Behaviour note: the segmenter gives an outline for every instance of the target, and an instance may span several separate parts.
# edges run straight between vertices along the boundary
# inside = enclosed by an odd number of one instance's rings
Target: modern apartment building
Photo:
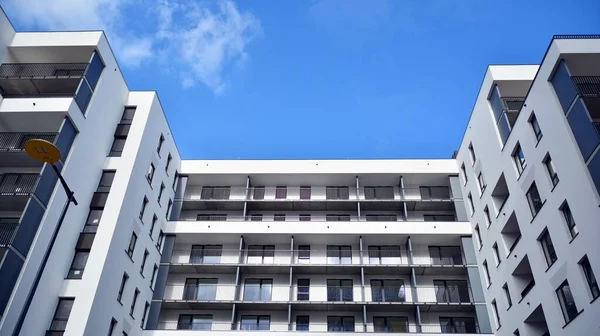
[[[600,295],[597,279],[600,274],[600,246],[597,241],[599,236],[600,144],[600,36],[554,36],[541,65],[497,65],[488,68],[456,159],[461,171],[461,183],[477,245],[476,257],[486,287],[484,291],[488,310],[491,314],[495,335],[600,335],[600,305],[595,301]]]
[[[540,66],[489,66],[459,152],[451,159],[401,160],[181,160],[156,92],[130,92],[103,32],[16,32],[0,10],[0,335],[183,336],[188,335],[311,332],[522,335],[600,335],[596,298],[600,295],[594,272],[600,273],[600,250],[592,241],[598,233],[600,169],[600,118],[600,36],[556,36]],[[24,142],[35,137],[52,141],[64,154],[58,167],[79,203],[70,205],[44,268],[44,256],[68,198],[51,167],[32,160],[24,151]],[[27,310],[28,295],[35,293]],[[40,283],[33,281],[41,270]]]

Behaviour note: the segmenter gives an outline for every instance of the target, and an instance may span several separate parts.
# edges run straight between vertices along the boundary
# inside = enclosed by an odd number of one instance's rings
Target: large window
[[[310,200],[311,198],[311,187],[309,186],[301,186],[300,189],[300,199],[305,200]]]
[[[257,186],[253,188],[253,199],[256,200],[263,200],[265,196],[265,187],[263,186]]]
[[[327,264],[352,264],[352,253],[351,246],[343,245],[327,245]]]
[[[326,189],[326,199],[331,200],[345,200],[349,199],[349,187],[345,186],[327,186]]]
[[[406,298],[405,289],[403,280],[399,279],[392,279],[388,280],[371,280],[371,287],[372,301],[377,302],[405,302]]]
[[[270,316],[245,315],[241,315],[240,330],[270,330]]]
[[[287,197],[287,186],[276,186],[275,194],[275,198],[278,199],[286,199]]]
[[[459,303],[470,302],[470,290],[468,286],[467,281],[461,280],[433,280],[436,296],[437,302],[448,303]]]
[[[272,296],[273,279],[261,279],[249,278],[245,280],[243,296],[243,300],[250,301],[270,301]]]
[[[389,245],[387,246],[374,246],[370,245],[372,246],[368,246],[369,264],[401,264],[401,250],[400,246]]]
[[[572,295],[569,284],[566,279],[558,288],[556,291],[563,315],[566,323],[567,323],[574,319],[579,313]]]
[[[476,324],[474,318],[466,317],[440,317],[439,320],[442,333],[476,333],[478,332]]]
[[[298,263],[302,264],[306,264],[310,263],[310,245],[299,245],[298,248]]]
[[[309,331],[309,322],[310,320],[308,315],[297,315],[296,318],[296,331]]]
[[[327,316],[327,332],[355,332],[355,321],[353,316]]]
[[[555,186],[559,183],[559,178],[555,168],[551,157],[549,153],[547,153],[543,161],[550,178],[554,187]]]
[[[61,331],[65,331],[66,327],[72,307],[74,302],[74,298],[60,298],[50,327],[50,331],[60,332]]]
[[[177,328],[179,330],[212,330],[212,322],[213,316],[208,314],[204,315],[189,315],[179,315],[178,323]]]
[[[297,293],[297,300],[300,301],[304,301],[309,300],[310,294],[309,296],[310,288],[310,279],[298,279],[297,282],[297,288],[298,286]]]
[[[528,190],[526,194],[526,197],[532,214],[534,218],[541,209],[543,205],[543,203],[535,182],[533,182]]]
[[[206,200],[226,200],[230,198],[230,193],[231,189],[230,186],[203,186],[201,193],[201,199]]]
[[[218,280],[217,278],[187,278],[185,284],[183,296],[183,300],[190,300],[211,301],[216,299],[216,295]]]
[[[548,268],[549,267],[557,260],[557,255],[552,241],[549,233],[547,229],[540,235],[539,239],[538,239],[541,245]]]
[[[374,328],[374,332],[381,332],[404,333],[409,333],[409,325],[407,317],[398,317],[394,316],[390,317],[386,317],[374,316],[373,319]]]
[[[592,296],[593,300],[600,296],[600,290],[596,279],[587,255],[582,258],[579,264],[584,274],[585,279]]]
[[[519,175],[521,175],[524,170],[526,167],[526,162],[523,151],[519,143],[518,142],[513,151],[512,156],[516,168]]]
[[[342,301],[353,301],[353,283],[352,279],[327,279],[327,301],[339,302]]]
[[[220,263],[221,256],[222,252],[222,245],[192,245],[192,250],[191,248],[189,263],[194,264],[216,264]]]
[[[249,245],[248,250],[247,263],[258,264],[274,264],[275,245]]]
[[[431,264],[436,265],[463,265],[462,252],[460,246],[429,246],[429,251]]]
[[[364,186],[364,195],[365,199],[370,200],[379,199],[377,200],[388,199],[394,199],[394,188],[391,186]]]

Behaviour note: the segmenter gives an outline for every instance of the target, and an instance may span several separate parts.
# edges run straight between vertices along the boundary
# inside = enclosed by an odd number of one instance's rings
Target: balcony
[[[42,139],[50,142],[54,142],[58,134],[57,132],[0,132],[0,165],[4,167],[34,167],[41,166],[42,163],[31,158],[24,150],[24,146],[25,142],[31,139]]]
[[[7,247],[11,243],[18,228],[19,222],[18,218],[0,218],[0,247]]]
[[[39,178],[39,174],[4,173],[6,174],[0,174],[0,211],[22,211],[28,199],[35,190],[36,185]]]

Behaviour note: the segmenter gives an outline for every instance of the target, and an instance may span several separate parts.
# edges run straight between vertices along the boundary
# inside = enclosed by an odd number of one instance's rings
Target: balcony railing
[[[583,97],[600,97],[600,76],[572,76],[571,79],[576,88],[579,95]]]
[[[407,218],[400,214],[396,215],[370,215],[358,217],[354,215],[345,215],[341,214],[331,215],[297,215],[297,214],[286,216],[285,214],[281,215],[268,215],[257,214],[245,216],[230,215],[224,214],[199,214],[192,218],[184,212],[180,217],[179,221],[209,222],[213,221],[222,221],[241,222],[245,221],[260,222],[304,222],[344,222],[349,221],[353,222],[357,221],[362,222],[452,222],[457,221],[455,216],[452,214],[422,215],[414,218],[410,212]]]
[[[5,63],[0,66],[0,79],[44,79],[67,78],[82,78],[83,75],[89,63]]]
[[[39,177],[39,174],[27,174],[9,173],[4,174],[0,174],[0,195],[14,195],[19,196],[28,195],[34,192],[37,181]]]
[[[42,139],[53,143],[58,133],[53,132],[38,132],[34,133],[30,132],[0,132],[0,152],[23,152],[25,142],[31,139]]]
[[[17,230],[19,223],[19,219],[4,219],[0,218],[0,247],[4,247],[11,243],[15,233]]]
[[[525,101],[526,97],[502,97],[503,106],[505,112],[519,112],[523,106],[523,105]]]

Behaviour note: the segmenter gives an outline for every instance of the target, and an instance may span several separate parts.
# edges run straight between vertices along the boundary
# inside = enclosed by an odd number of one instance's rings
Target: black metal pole
[[[36,273],[33,284],[29,291],[23,308],[21,311],[14,330],[12,334],[14,336],[19,336],[21,330],[25,319],[40,281],[51,252],[71,202],[72,202],[76,205],[78,204],[73,193],[62,176],[60,172],[55,165],[51,165],[56,173],[68,197],[67,201],[62,210],[60,217],[52,235],[48,246],[43,257],[41,264]]]

